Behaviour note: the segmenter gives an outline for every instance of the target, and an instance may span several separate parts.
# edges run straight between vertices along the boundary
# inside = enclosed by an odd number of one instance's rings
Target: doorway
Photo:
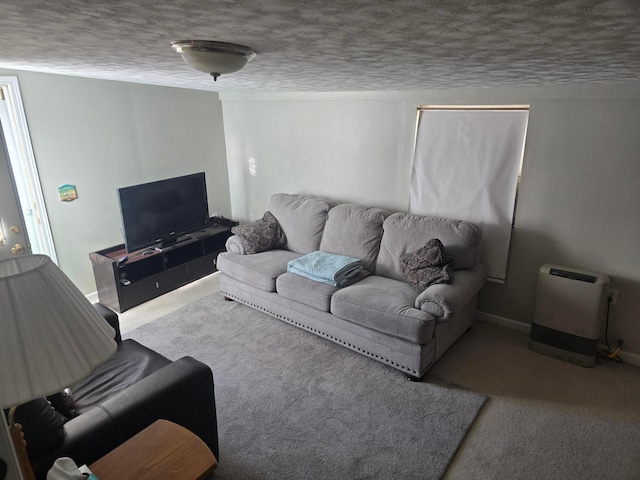
[[[13,77],[0,77],[0,260],[18,255],[33,253],[46,254],[57,264],[57,258],[31,143],[17,78]]]

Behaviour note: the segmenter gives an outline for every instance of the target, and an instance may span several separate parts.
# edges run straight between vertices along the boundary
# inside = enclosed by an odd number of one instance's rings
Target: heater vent
[[[549,274],[552,275],[570,279],[575,280],[582,281],[590,283],[596,283],[597,277],[592,275],[580,273],[573,271],[562,270],[553,268],[549,268]]]
[[[542,343],[547,345],[583,355],[595,355],[597,351],[597,339],[589,339],[556,330],[533,323],[531,327],[530,339],[536,342]]]

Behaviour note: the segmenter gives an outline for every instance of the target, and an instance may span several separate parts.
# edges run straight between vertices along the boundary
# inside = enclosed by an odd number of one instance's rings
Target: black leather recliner
[[[173,362],[133,340],[121,340],[118,315],[101,304],[95,304],[98,310],[116,331],[115,339],[118,344],[116,353],[83,380],[69,387],[69,392],[34,401],[36,406],[19,406],[16,412],[16,422],[22,424],[31,464],[37,479],[44,479],[56,459],[63,456],[70,457],[79,465],[91,464],[157,420],[164,419],[180,424],[200,437],[219,459],[218,438],[213,376],[208,366],[190,357],[183,357]],[[45,420],[34,418],[34,409],[45,415]]]

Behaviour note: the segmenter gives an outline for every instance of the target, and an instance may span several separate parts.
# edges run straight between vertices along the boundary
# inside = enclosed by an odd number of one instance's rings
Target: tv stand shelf
[[[231,227],[208,227],[201,231],[190,233],[189,240],[157,250],[152,247],[127,254],[123,244],[90,253],[99,302],[120,313],[212,273],[217,271],[216,264],[217,254],[224,250],[225,241],[231,236]],[[128,254],[127,261],[119,265],[118,260]]]

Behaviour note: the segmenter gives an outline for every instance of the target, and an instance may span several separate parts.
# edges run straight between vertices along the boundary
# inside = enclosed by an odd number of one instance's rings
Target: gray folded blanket
[[[431,239],[422,247],[413,252],[400,256],[399,261],[406,280],[413,288],[416,292],[420,293],[433,284],[451,283],[454,278],[454,272],[450,265],[452,261],[451,257],[446,254],[444,247],[439,239]]]

